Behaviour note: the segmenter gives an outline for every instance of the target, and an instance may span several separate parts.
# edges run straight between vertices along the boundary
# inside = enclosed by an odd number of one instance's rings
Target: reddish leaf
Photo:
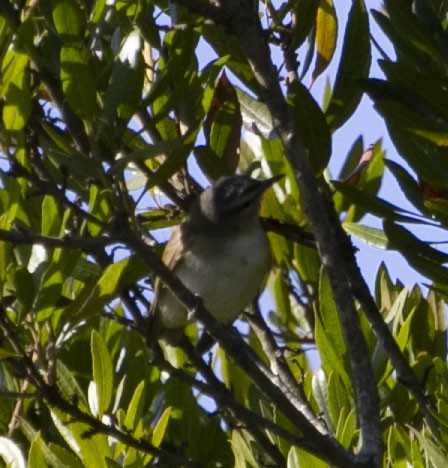
[[[223,161],[225,166],[230,174],[234,173],[238,165],[239,159],[239,151],[242,121],[242,117],[239,103],[236,91],[223,71],[214,92],[213,98],[204,123],[204,130],[206,142]]]

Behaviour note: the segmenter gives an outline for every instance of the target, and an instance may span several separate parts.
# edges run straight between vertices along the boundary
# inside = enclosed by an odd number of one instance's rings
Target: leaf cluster
[[[373,464],[440,466],[448,451],[446,300],[446,254],[413,234],[403,223],[444,226],[446,219],[445,103],[446,45],[445,2],[432,1],[413,10],[406,0],[385,1],[385,11],[371,13],[396,47],[396,61],[383,57],[384,81],[368,79],[371,58],[368,11],[363,0],[353,0],[344,34],[338,35],[338,18],[332,0],[291,0],[282,4],[265,2],[262,36],[273,50],[284,98],[320,191],[327,195],[346,231],[378,247],[396,249],[435,285],[425,297],[420,288],[409,289],[391,280],[383,264],[377,274],[374,299],[387,335],[379,335],[365,314],[366,304],[358,293],[353,321],[359,321],[377,391],[366,397],[366,406],[379,400],[378,419],[384,454],[365,446],[356,375],[334,289],[316,245],[294,167],[285,155],[284,142],[258,73],[224,15],[220,24],[208,2],[44,0],[35,3],[5,0],[0,3],[0,432],[0,455],[6,465],[37,467],[124,466],[369,466]],[[199,326],[188,326],[181,348],[165,347],[159,356],[146,341],[147,312],[153,299],[154,276],[165,274],[159,265],[167,228],[178,225],[205,177],[210,182],[238,171],[262,178],[282,173],[286,176],[263,200],[261,212],[272,245],[273,267],[267,286],[270,307],[253,307],[238,324],[239,334],[227,329],[210,356],[198,356],[192,348]],[[366,89],[386,123],[394,142],[408,166],[385,160],[381,141],[365,149],[361,136],[350,143],[339,179],[327,185],[333,133],[352,117]],[[418,213],[407,211],[377,196],[387,166]],[[333,61],[339,39],[342,45],[334,86],[327,85],[325,103],[319,103],[309,90]],[[417,378],[418,388],[401,379],[383,336],[394,338],[401,356]],[[381,230],[360,223],[368,212],[385,220]],[[259,11],[258,2],[244,2],[248,15]],[[370,449],[380,460],[363,459]],[[209,325],[221,337],[219,324]],[[354,253],[344,244],[345,257]]]

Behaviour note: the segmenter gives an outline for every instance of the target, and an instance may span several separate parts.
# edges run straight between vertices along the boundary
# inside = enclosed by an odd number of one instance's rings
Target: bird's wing
[[[163,329],[162,323],[159,316],[157,305],[161,294],[168,292],[158,277],[156,277],[154,283],[154,298],[149,312],[148,323],[148,342],[155,344],[162,333]],[[175,230],[165,248],[162,256],[162,260],[168,268],[175,272],[176,266],[182,257],[181,239],[181,233],[180,229]]]

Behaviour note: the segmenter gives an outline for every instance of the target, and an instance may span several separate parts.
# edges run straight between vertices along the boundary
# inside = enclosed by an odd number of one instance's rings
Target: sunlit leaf
[[[94,330],[93,329],[91,336],[91,349],[93,369],[93,379],[96,385],[97,398],[98,404],[98,416],[101,418],[111,405],[114,386],[114,374],[112,361],[105,342],[101,335]]]
[[[317,16],[315,25],[316,29],[315,39],[316,45],[316,60],[312,76],[313,82],[327,68],[332,58],[336,48],[336,43],[338,30],[338,26],[336,12],[332,0],[321,0],[317,12]]]

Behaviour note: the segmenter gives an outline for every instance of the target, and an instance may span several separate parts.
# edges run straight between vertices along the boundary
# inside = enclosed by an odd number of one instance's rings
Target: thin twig
[[[44,399],[48,405],[61,411],[72,418],[74,422],[82,422],[90,426],[92,433],[99,433],[111,436],[126,445],[132,447],[159,458],[159,461],[171,466],[176,466],[197,467],[197,465],[189,460],[165,450],[155,447],[144,439],[137,439],[114,426],[110,426],[81,410],[74,404],[65,400],[56,386],[47,384],[23,348],[4,312],[0,310],[0,329],[14,350],[21,358],[20,362],[27,374],[28,380],[36,389],[40,397]]]

